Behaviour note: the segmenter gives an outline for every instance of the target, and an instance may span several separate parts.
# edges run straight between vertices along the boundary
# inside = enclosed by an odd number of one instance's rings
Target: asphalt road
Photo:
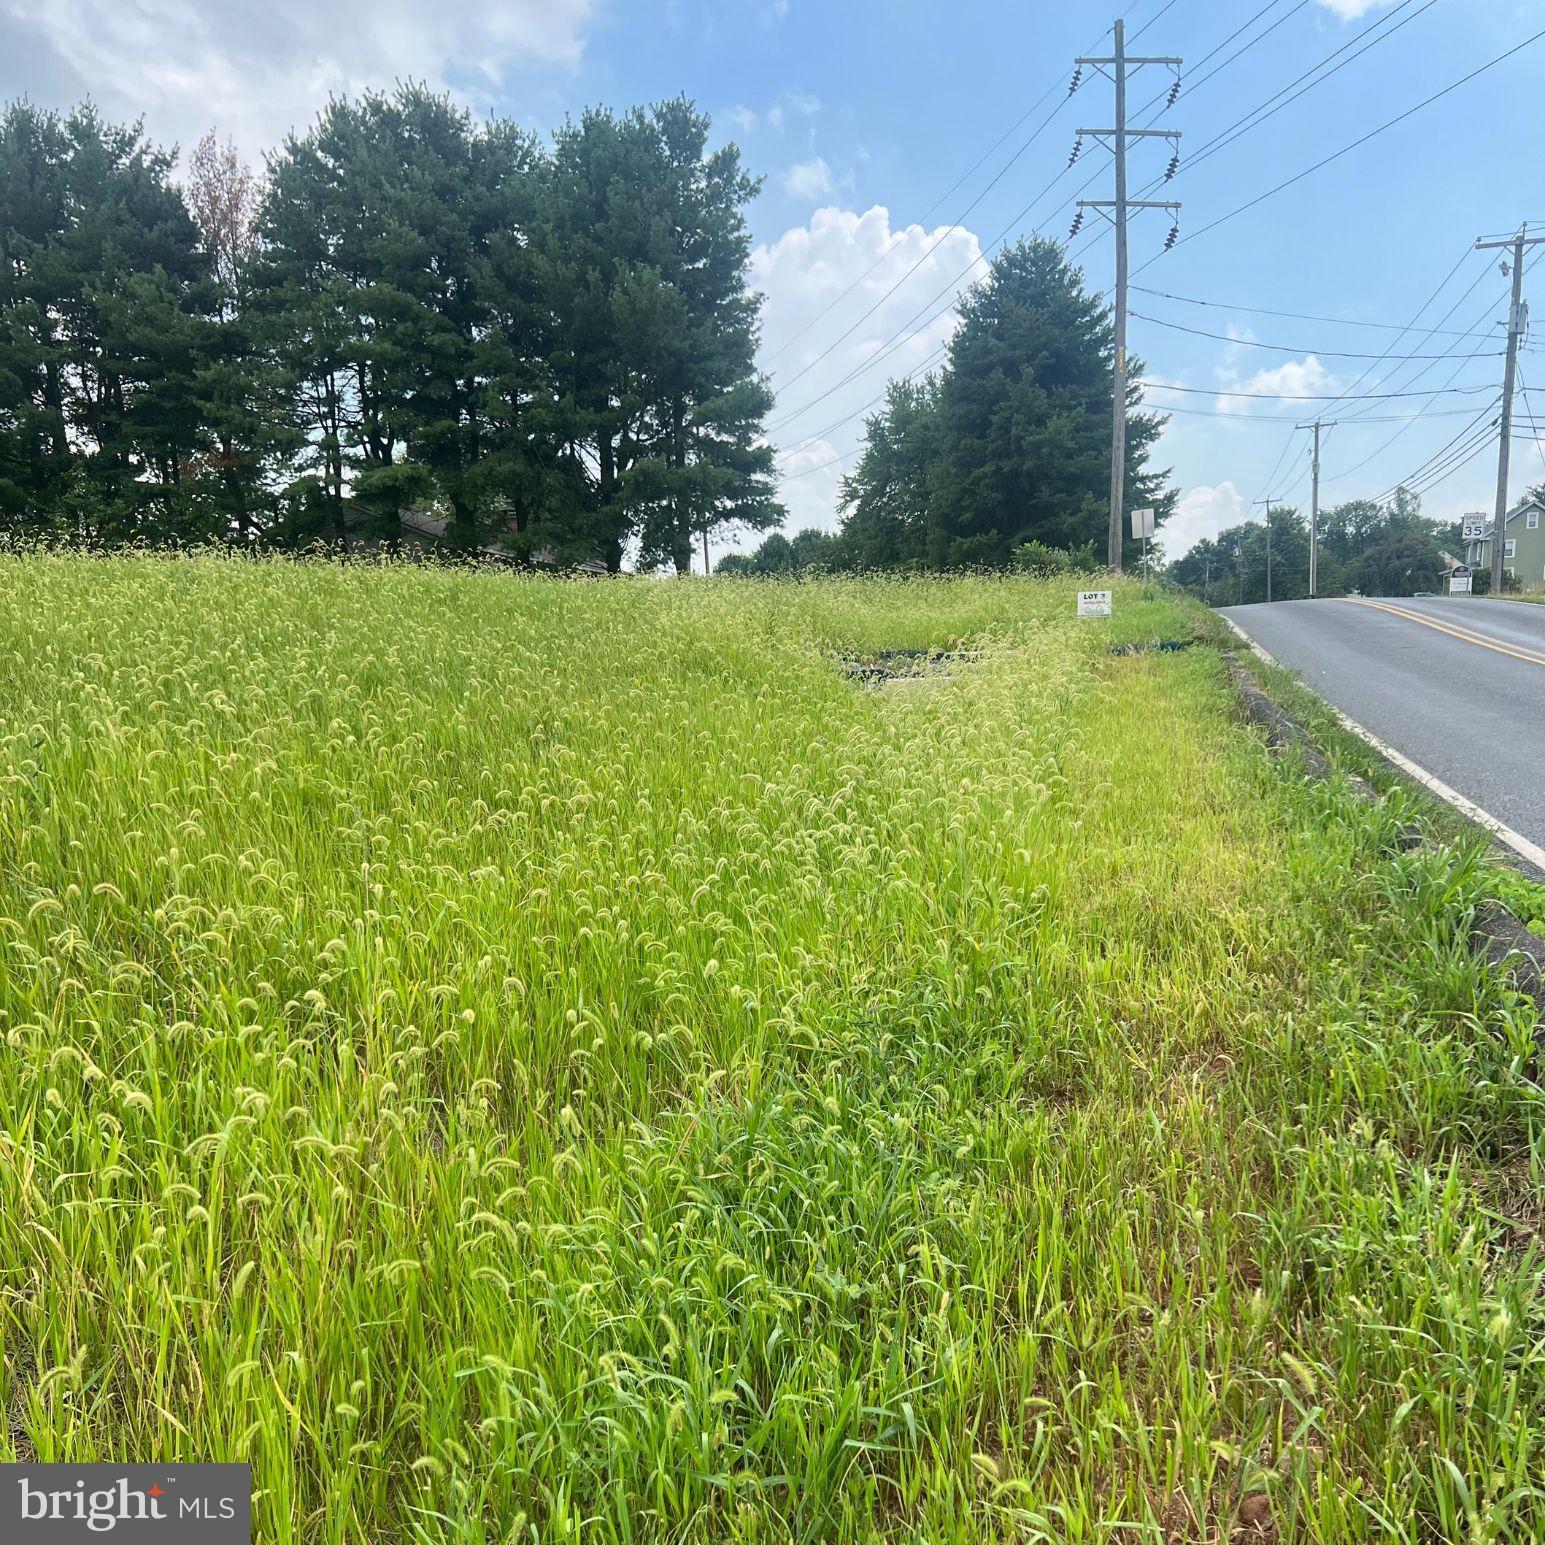
[[[1545,847],[1545,606],[1501,600],[1444,597],[1431,599],[1306,600],[1225,608],[1223,612],[1281,664],[1298,672],[1305,683],[1369,731],[1532,842]]]

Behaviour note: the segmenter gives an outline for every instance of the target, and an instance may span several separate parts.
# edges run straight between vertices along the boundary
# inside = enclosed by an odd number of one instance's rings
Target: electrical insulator
[[[1069,97],[1076,92],[1081,82],[1082,72],[1082,66],[1080,65],[1075,68],[1068,90]]]
[[[1082,145],[1082,138],[1080,136],[1075,139],[1067,164],[1070,168],[1076,161],[1081,153]]]
[[[1070,227],[1068,240],[1070,241],[1080,232],[1084,217],[1084,211],[1080,208],[1075,215],[1074,219]]]
[[[1172,227],[1168,235],[1164,244],[1163,251],[1167,252],[1172,249],[1178,240],[1179,234],[1178,220]]]
[[[1166,104],[1166,108],[1173,107],[1178,98],[1181,88],[1181,82],[1178,77],[1171,86]]]
[[[1177,174],[1180,162],[1180,157],[1177,151],[1171,158],[1168,164],[1164,177],[1164,181],[1169,181]]]

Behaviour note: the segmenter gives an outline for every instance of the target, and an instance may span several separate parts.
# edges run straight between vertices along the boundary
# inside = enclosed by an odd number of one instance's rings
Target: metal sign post
[[[1154,533],[1155,525],[1153,508],[1135,508],[1130,511],[1131,533],[1134,539],[1141,538],[1143,545],[1143,576],[1145,585],[1148,579],[1148,542]]]

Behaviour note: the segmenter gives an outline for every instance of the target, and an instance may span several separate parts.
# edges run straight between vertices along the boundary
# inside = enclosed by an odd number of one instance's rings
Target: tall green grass
[[[1539,1292],[1544,1103],[1528,1068],[1532,1013],[1470,959],[1463,929],[1479,883],[1468,855],[1401,853],[1399,801],[1373,812],[1281,771],[1237,725],[1212,651],[1112,656],[1110,644],[1191,636],[1191,614],[1122,586],[1113,623],[1074,623],[1070,587],[1026,580],[568,584],[392,567],[36,556],[0,562],[0,944],[0,1450],[8,1459],[250,1459],[264,1541],[1226,1540],[1237,1526],[1294,1541],[1535,1539],[1545,1516],[1545,1317]],[[946,671],[876,689],[850,680],[839,657],[902,648],[973,651]]]

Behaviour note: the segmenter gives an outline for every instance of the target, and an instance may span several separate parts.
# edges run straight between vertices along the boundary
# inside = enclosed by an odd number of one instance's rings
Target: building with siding
[[[1517,504],[1506,516],[1504,539],[1503,569],[1513,573],[1521,590],[1528,592],[1545,591],[1545,507],[1537,495],[1531,495]],[[1466,544],[1465,561],[1473,571],[1489,571],[1491,560],[1491,539],[1490,535]]]

